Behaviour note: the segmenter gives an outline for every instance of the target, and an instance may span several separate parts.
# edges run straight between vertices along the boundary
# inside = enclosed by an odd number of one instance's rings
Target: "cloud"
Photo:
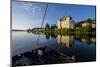
[[[33,3],[27,2],[20,2],[16,1],[16,2],[19,6],[21,8],[25,10],[26,11],[31,12],[31,13],[36,15],[41,13],[42,9],[40,6],[40,4]],[[42,6],[42,5],[41,4],[41,6]]]
[[[28,2],[26,2],[16,1],[17,4],[29,7],[33,6],[32,5],[32,3]]]
[[[36,8],[32,8],[31,12],[33,13],[31,14],[36,14],[38,10]]]
[[[32,7],[32,3],[26,2],[20,2],[23,6],[28,7]]]
[[[40,14],[41,12],[41,8],[35,7],[34,8],[33,7],[31,11],[32,13],[33,14]]]
[[[23,2],[15,1],[16,4],[21,8],[25,10],[29,11],[32,6],[32,3],[28,2]]]

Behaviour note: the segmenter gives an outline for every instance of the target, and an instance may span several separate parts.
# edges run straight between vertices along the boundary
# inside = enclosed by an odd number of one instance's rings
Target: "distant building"
[[[61,19],[57,21],[57,27],[62,29],[63,28],[74,29],[74,21],[73,23],[72,17],[65,17],[61,18]]]
[[[80,27],[76,27],[75,29],[80,29]]]
[[[96,28],[96,21],[94,19],[91,23],[87,22],[82,23],[82,27],[90,26],[92,28]]]
[[[85,23],[82,23],[82,27],[85,27],[91,25],[87,22],[83,22]]]
[[[93,21],[91,25],[92,28],[96,28],[96,21]]]

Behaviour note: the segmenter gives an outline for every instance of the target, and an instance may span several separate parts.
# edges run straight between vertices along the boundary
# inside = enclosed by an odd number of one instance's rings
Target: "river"
[[[71,62],[79,62],[94,61],[96,60],[96,46],[95,39],[97,39],[93,36],[86,36],[89,38],[84,38],[72,35],[59,35],[53,36],[55,35],[49,35],[39,34],[29,33],[24,31],[20,32],[22,31],[13,31],[12,34],[12,39],[11,50],[12,60],[13,60],[13,57],[17,58],[15,57],[17,56],[21,56],[21,54],[23,54],[27,52],[31,52],[31,51],[36,49],[39,48],[47,46],[46,47],[48,48],[58,52],[64,55],[65,56],[73,57],[74,59],[75,60]],[[41,63],[37,61],[37,63],[35,63],[31,62],[30,64],[26,64],[27,65],[31,65],[46,64],[58,63],[62,63],[65,61],[61,62],[62,61],[58,62],[52,62],[52,59],[50,62],[48,59],[48,63],[46,63],[42,61],[41,62]],[[32,59],[28,58],[29,59],[32,60],[36,60],[38,59],[35,59],[32,57],[33,55],[29,54],[29,55],[31,58]],[[15,64],[17,60],[15,60],[11,62],[13,63],[13,65]],[[39,54],[44,56],[42,52],[40,50]],[[51,52],[49,55],[50,55],[53,53]],[[34,56],[35,58],[35,55],[38,55],[36,54],[34,54]],[[25,63],[27,62],[24,59]],[[23,64],[25,65],[23,62],[22,67],[23,65]],[[27,58],[28,57],[24,56],[25,57]],[[49,57],[48,55],[47,58]],[[39,36],[39,40],[38,38]],[[26,55],[28,56],[28,54]],[[17,63],[16,65],[18,65]],[[21,65],[20,63],[19,65]]]

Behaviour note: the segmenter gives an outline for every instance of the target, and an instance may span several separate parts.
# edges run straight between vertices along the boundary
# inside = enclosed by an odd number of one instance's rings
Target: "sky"
[[[40,27],[41,25],[43,16],[45,11],[46,5],[46,3],[32,2],[26,2],[12,1],[12,29],[26,29]],[[50,25],[52,24],[56,24],[59,19],[65,16],[71,16],[75,22],[76,23],[80,21],[88,19],[88,18],[95,19],[95,6],[88,6],[84,5],[86,6],[81,5],[77,5],[65,4],[58,4],[50,3],[49,2],[48,7],[45,18],[43,26],[44,27],[46,23],[49,23]]]

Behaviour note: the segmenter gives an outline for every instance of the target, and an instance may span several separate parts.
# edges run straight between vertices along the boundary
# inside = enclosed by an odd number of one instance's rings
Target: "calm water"
[[[12,32],[12,43],[11,47],[12,59],[12,64],[16,66],[22,65],[20,66],[27,65],[32,65],[45,64],[62,63],[77,62],[94,61],[96,60],[96,49],[95,38],[96,40],[95,36],[89,36],[83,37],[68,35],[45,35],[41,34],[39,39],[38,41],[39,34],[36,34],[24,32],[19,32],[16,31]],[[53,59],[48,59],[51,58]],[[30,64],[29,62],[30,60]],[[61,59],[58,59],[59,58]]]

